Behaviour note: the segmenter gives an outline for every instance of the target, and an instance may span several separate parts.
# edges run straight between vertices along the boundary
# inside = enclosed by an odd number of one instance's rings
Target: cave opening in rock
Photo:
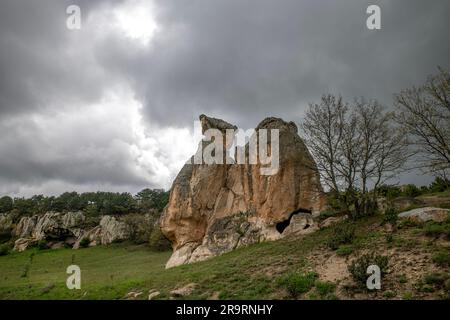
[[[289,218],[280,222],[276,224],[276,228],[279,233],[282,234],[285,229],[290,225],[292,217],[295,215],[303,213],[307,213],[311,214],[311,210],[301,209],[299,209],[290,214]],[[308,223],[305,227],[305,229],[309,227]]]

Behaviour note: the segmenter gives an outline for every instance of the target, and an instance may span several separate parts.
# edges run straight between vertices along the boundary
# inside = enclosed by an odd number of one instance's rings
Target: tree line
[[[14,211],[22,215],[26,215],[43,214],[49,211],[63,212],[74,211],[83,211],[88,215],[121,215],[133,213],[147,213],[151,211],[161,212],[168,202],[169,192],[161,189],[145,189],[134,195],[127,193],[99,192],[76,193],[78,192],[66,192],[58,196],[53,196],[35,195],[29,198],[18,197],[14,198],[7,196],[0,198],[0,213],[4,213]]]
[[[440,178],[439,183],[448,186],[450,167],[450,74],[440,67],[438,74],[429,77],[423,85],[406,89],[394,96],[394,110],[388,110],[375,100],[357,99],[351,102],[344,101],[343,97],[330,94],[323,95],[320,102],[310,104],[302,125],[305,141],[316,162],[321,178],[338,210],[348,213],[353,218],[363,215],[373,214],[377,209],[377,197],[383,194],[387,184],[404,171],[417,169]]]

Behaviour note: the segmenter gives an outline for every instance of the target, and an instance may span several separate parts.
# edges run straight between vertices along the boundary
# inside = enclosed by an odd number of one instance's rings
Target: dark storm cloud
[[[246,125],[253,125],[265,116],[274,114],[290,118],[298,115],[308,102],[318,100],[322,94],[330,91],[342,94],[347,97],[363,96],[380,99],[385,104],[391,104],[392,93],[412,84],[420,83],[430,73],[435,72],[437,65],[449,66],[450,47],[445,38],[450,26],[448,17],[450,2],[443,0],[425,1],[362,1],[358,0],[324,1],[271,0],[253,1],[232,0],[228,1],[165,1],[158,1],[160,32],[147,55],[137,55],[136,61],[127,61],[127,70],[136,81],[138,94],[145,103],[147,117],[156,122],[168,124],[185,124],[201,113],[212,113]],[[369,4],[380,4],[382,11],[382,31],[369,31],[366,27],[366,9]],[[109,59],[115,52],[106,50]],[[123,56],[123,52],[118,50],[119,58]]]
[[[60,109],[69,102],[87,103],[101,98],[103,89],[108,83],[108,77],[95,64],[82,38],[77,38],[78,34],[68,31],[66,27],[66,7],[71,4],[77,4],[83,8],[82,14],[85,20],[93,10],[105,2],[103,1],[73,0],[3,0],[0,5],[0,113],[3,117],[8,113],[32,112],[37,109],[50,109],[53,103],[58,103]],[[89,36],[89,32],[84,35]]]
[[[326,0],[205,0],[201,1],[163,0],[154,1],[158,30],[148,47],[126,38],[112,27],[99,31],[94,28],[108,20],[108,12],[119,4],[139,0],[38,0],[2,0],[0,7],[0,193],[40,190],[51,181],[59,181],[62,190],[74,186],[87,189],[105,185],[138,188],[151,185],[137,168],[130,150],[137,144],[130,132],[134,128],[118,122],[125,116],[119,112],[93,116],[95,110],[89,106],[103,103],[106,93],[118,86],[128,86],[143,106],[142,111],[150,135],[159,127],[192,127],[192,122],[202,113],[224,118],[245,128],[252,127],[266,116],[273,115],[299,122],[308,103],[319,100],[322,94],[330,92],[344,95],[348,99],[360,96],[377,99],[389,106],[392,101],[392,94],[406,87],[421,83],[438,65],[449,68],[450,46],[448,40],[450,2],[446,0],[398,0],[394,1]],[[66,8],[69,4],[79,4],[82,10],[83,29],[72,33],[65,28]],[[372,31],[366,29],[366,9],[369,4],[379,4],[382,11],[382,30]],[[160,162],[171,162],[166,151],[155,147],[154,158]],[[157,165],[146,167],[150,175],[162,177]]]

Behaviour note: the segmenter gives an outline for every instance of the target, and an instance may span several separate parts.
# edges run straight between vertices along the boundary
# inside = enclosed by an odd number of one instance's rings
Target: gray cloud
[[[172,153],[165,145],[171,136],[166,129],[190,127],[201,112],[223,118],[244,127],[252,127],[266,116],[273,115],[299,122],[308,102],[316,101],[326,92],[342,93],[348,99],[358,96],[378,99],[389,107],[394,92],[421,82],[440,65],[449,69],[450,46],[448,40],[450,3],[446,0],[421,1],[417,0],[379,1],[344,0],[340,1],[252,0],[154,1],[158,31],[148,47],[126,38],[107,23],[112,9],[130,0],[73,1],[41,0],[5,0],[0,3],[0,184],[0,193],[64,192],[66,187],[87,190],[99,188],[136,190],[148,186],[169,185],[186,152]],[[146,132],[138,136],[133,132],[136,125],[131,115],[137,108],[128,105],[133,98],[119,99],[120,107],[111,107],[108,94],[123,91],[131,91],[134,101],[140,104]],[[75,3],[82,7],[83,29],[70,33],[65,27],[65,7]],[[365,28],[366,9],[369,4],[379,4],[382,10],[382,30],[370,31]],[[404,181],[422,182],[428,178],[408,175]],[[106,29],[96,29],[106,22]]]
[[[448,1],[363,1],[355,0],[333,1],[251,1],[161,1],[159,20],[162,31],[154,42],[154,47],[147,54],[137,55],[136,59],[127,65],[127,70],[136,81],[138,94],[145,103],[145,112],[150,120],[168,124],[189,122],[200,113],[212,113],[230,118],[245,125],[253,125],[264,116],[273,114],[289,117],[297,116],[309,101],[315,101],[326,91],[338,92],[348,97],[361,96],[379,99],[386,104],[390,104],[392,94],[406,86],[419,83],[439,65],[449,66],[450,45],[444,39],[450,23],[446,16],[450,8]],[[378,3],[382,9],[382,31],[370,31],[365,28],[366,9],[369,4]],[[124,56],[119,49],[118,56]]]

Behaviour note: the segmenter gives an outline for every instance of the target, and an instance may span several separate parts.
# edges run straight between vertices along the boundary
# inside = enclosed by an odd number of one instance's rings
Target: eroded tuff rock
[[[46,240],[51,248],[59,248],[68,245],[76,249],[78,248],[82,239],[87,238],[90,246],[109,244],[113,242],[128,239],[131,233],[130,228],[125,222],[119,221],[115,218],[111,216],[103,216],[98,225],[90,228],[85,225],[86,217],[82,212],[70,212],[66,213],[52,212],[48,212],[41,216],[37,215],[29,217],[22,217],[12,232],[13,236],[18,238],[15,242],[14,250],[18,251],[22,251],[42,240]]]
[[[274,240],[295,233],[300,234],[314,231],[318,227],[311,217],[324,209],[325,201],[315,163],[297,132],[297,126],[292,122],[286,122],[277,118],[267,118],[257,126],[256,133],[261,129],[279,129],[279,171],[272,175],[261,175],[261,164],[249,164],[248,160],[243,164],[193,164],[192,159],[184,166],[174,181],[171,191],[169,202],[161,218],[161,230],[172,243],[174,253],[165,267],[169,267],[202,260],[249,244],[267,240]],[[224,133],[228,129],[236,129],[236,127],[222,120],[207,117],[203,115],[200,117],[203,133],[209,129],[217,129]],[[248,157],[250,146],[246,145],[245,152]],[[203,141],[198,148],[204,148],[207,144]]]
[[[88,230],[80,235],[75,243],[73,248],[75,249],[79,248],[81,241],[85,238],[89,240],[89,245],[92,246],[101,245],[105,245],[113,243],[113,242],[125,240],[129,238],[131,231],[129,226],[125,222],[119,221],[114,217],[110,216],[103,216],[101,220],[100,219],[100,224],[92,229]]]
[[[425,207],[423,208],[419,208],[400,213],[398,216],[403,219],[408,219],[413,220],[420,223],[431,221],[442,222],[446,221],[450,215],[450,210],[441,208],[429,207]]]

